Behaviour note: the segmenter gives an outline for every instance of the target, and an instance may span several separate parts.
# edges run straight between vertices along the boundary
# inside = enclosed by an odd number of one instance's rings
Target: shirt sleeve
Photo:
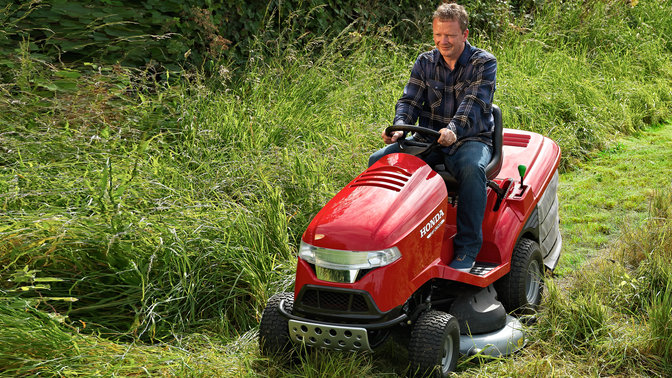
[[[422,59],[420,55],[413,66],[409,80],[404,89],[402,96],[397,102],[395,109],[394,125],[400,123],[413,125],[417,120],[421,112],[427,90],[426,79],[426,75],[423,68]]]
[[[448,126],[448,128],[454,131],[458,139],[475,136],[486,131],[486,123],[481,119],[484,114],[488,114],[491,110],[496,83],[497,62],[494,56],[488,54],[488,56],[476,58],[474,62],[474,69],[469,80],[468,86],[465,90],[465,94]]]

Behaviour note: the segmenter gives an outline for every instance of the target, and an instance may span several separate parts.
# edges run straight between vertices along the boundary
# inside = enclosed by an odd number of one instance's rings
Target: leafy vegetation
[[[428,44],[401,45],[386,27],[368,35],[353,27],[342,29],[337,37],[307,36],[301,41],[275,23],[275,43],[257,39],[242,66],[221,61],[209,76],[192,70],[181,72],[179,80],[157,81],[152,68],[125,68],[99,63],[74,66],[43,58],[27,38],[15,54],[3,60],[5,80],[0,85],[0,297],[0,373],[19,375],[46,374],[297,375],[372,375],[404,372],[396,357],[311,353],[293,367],[258,358],[255,336],[260,313],[271,294],[291,288],[297,242],[310,219],[327,200],[364,167],[369,153],[380,146],[379,131],[392,119],[393,109],[414,59]],[[497,102],[503,109],[506,126],[533,130],[553,137],[563,148],[562,226],[567,254],[558,270],[565,278],[549,284],[544,312],[532,330],[531,345],[518,357],[480,365],[478,358],[463,360],[460,369],[474,374],[669,375],[670,338],[669,189],[655,186],[668,180],[669,167],[661,154],[670,148],[666,126],[642,139],[622,139],[671,117],[672,89],[672,4],[668,1],[632,2],[594,1],[520,2],[517,9],[527,9],[496,37],[483,34],[471,42],[494,52],[499,61]],[[606,247],[623,228],[624,239],[583,268],[582,263]],[[639,166],[638,181],[624,175]],[[20,25],[5,22],[5,31]]]
[[[417,38],[421,30],[426,32],[426,26],[417,26],[419,10],[433,8],[433,1],[390,0],[373,3],[365,1],[314,0],[258,1],[231,0],[222,2],[198,0],[145,0],[141,1],[105,0],[84,1],[80,0],[32,1],[5,4],[0,10],[3,30],[0,34],[0,47],[9,54],[16,53],[19,43],[26,42],[32,55],[49,62],[95,62],[118,63],[133,67],[148,66],[158,70],[180,71],[183,66],[212,69],[214,63],[223,58],[237,60],[246,57],[250,44],[260,40],[263,44],[276,42],[281,33],[298,43],[313,40],[316,36],[333,37],[350,24],[358,30],[364,32],[379,25],[395,26],[397,36]],[[479,2],[481,8],[488,8]]]
[[[183,67],[204,69],[210,72],[217,71],[219,61],[242,63],[254,44],[283,46],[286,40],[297,46],[309,45],[317,39],[331,39],[347,28],[366,34],[382,29],[392,34],[397,41],[409,42],[429,36],[427,16],[435,8],[435,1],[387,0],[383,1],[299,0],[250,1],[230,0],[222,2],[198,0],[145,0],[141,1],[109,0],[84,1],[80,0],[24,1],[9,3],[0,8],[0,21],[3,26],[0,35],[0,72],[4,68],[12,68],[11,57],[21,53],[20,44],[25,43],[32,56],[50,63],[63,62],[75,62],[119,64],[129,67],[145,67],[158,72],[180,72]],[[494,36],[503,33],[513,14],[525,13],[534,9],[534,3],[503,0],[492,1],[468,0],[463,3],[471,14],[470,22],[473,31],[482,36]]]

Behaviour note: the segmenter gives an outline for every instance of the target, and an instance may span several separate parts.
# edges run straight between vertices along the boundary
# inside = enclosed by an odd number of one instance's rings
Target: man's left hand
[[[455,143],[457,139],[456,134],[451,130],[447,128],[445,128],[438,130],[441,135],[438,140],[438,143],[443,146],[447,147]]]

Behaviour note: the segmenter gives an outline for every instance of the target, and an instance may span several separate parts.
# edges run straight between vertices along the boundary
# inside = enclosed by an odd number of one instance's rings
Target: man
[[[420,55],[413,66],[409,81],[396,105],[395,124],[413,124],[419,119],[419,125],[438,131],[441,135],[437,142],[444,147],[424,158],[429,164],[442,162],[459,182],[457,214],[457,233],[454,239],[454,258],[449,267],[468,273],[473,266],[482,243],[482,224],[487,198],[485,169],[492,156],[492,133],[494,129],[494,120],[492,114],[492,103],[496,79],[496,59],[492,54],[472,46],[467,41],[468,33],[468,16],[463,6],[455,4],[441,4],[434,13],[432,27],[436,49]],[[372,154],[369,160],[369,166],[385,155],[401,151],[396,142],[403,132],[396,132],[390,137],[383,132],[382,137],[388,146]]]

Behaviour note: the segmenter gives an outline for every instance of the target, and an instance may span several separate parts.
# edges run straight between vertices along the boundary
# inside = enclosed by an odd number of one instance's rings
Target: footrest
[[[476,262],[469,273],[474,275],[483,276],[490,272],[491,271],[498,266],[498,264],[492,263],[480,262]]]

